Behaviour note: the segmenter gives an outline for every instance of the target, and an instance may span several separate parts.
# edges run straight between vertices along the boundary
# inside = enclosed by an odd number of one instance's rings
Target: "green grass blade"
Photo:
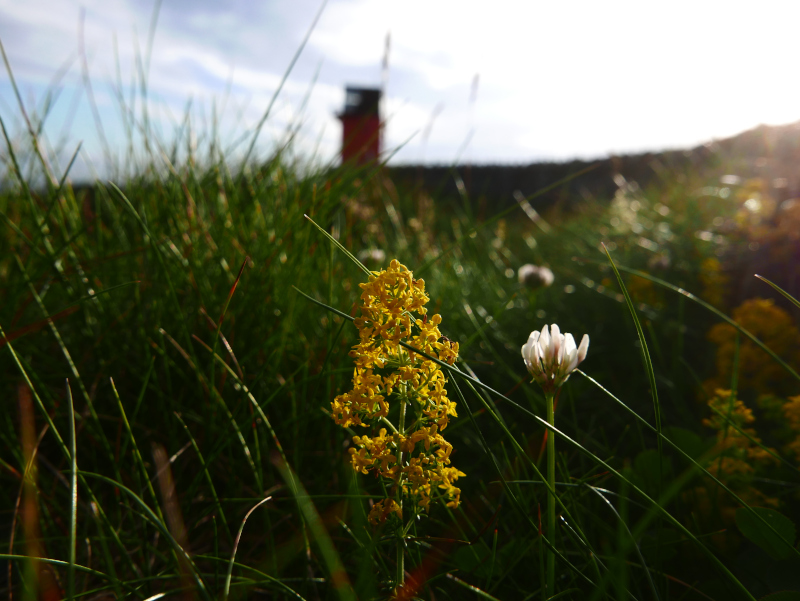
[[[280,473],[297,503],[304,521],[308,526],[316,543],[319,548],[332,585],[339,598],[345,601],[356,601],[356,596],[338,553],[314,505],[304,487],[288,463],[276,453],[273,457],[273,463]]]
[[[248,387],[235,371],[231,368],[219,354],[213,352],[213,356],[229,374],[242,389],[250,402],[259,415],[266,426],[281,457],[286,461],[286,456],[283,448],[268,417]],[[265,401],[265,405],[280,392],[284,385],[282,385]],[[211,348],[201,341],[199,341],[206,350],[212,352]],[[303,368],[302,364],[297,371]]]
[[[70,453],[71,457],[70,466],[70,518],[69,541],[69,557],[68,580],[67,594],[70,601],[75,598],[75,577],[77,526],[77,513],[78,499],[77,476],[78,472],[77,465],[77,447],[75,425],[75,417],[72,393],[68,379],[66,385],[69,423],[70,437]]]
[[[6,340],[5,347],[8,348],[13,360],[32,394],[36,403],[37,407],[49,426],[49,430],[55,435],[58,445],[67,461],[71,461],[71,453],[67,444],[53,421],[51,416],[32,381],[19,356],[16,352],[13,345],[8,341],[5,332],[0,324],[0,338]]]
[[[142,381],[142,383],[137,400],[130,418],[132,422],[136,422],[138,413],[145,396],[150,379],[154,370],[155,362],[155,356],[152,356],[149,362],[148,368]],[[119,457],[124,457],[127,452],[127,448],[131,438],[127,437],[122,442],[119,449]]]
[[[169,543],[172,550],[185,561],[190,570],[191,575],[203,598],[208,601],[212,601],[198,569],[191,557],[181,546],[172,535],[164,521],[133,491],[121,483],[101,474],[83,471],[79,472],[86,477],[100,480],[119,490],[127,495],[139,508],[141,513],[152,525],[158,529],[160,533]]]
[[[247,521],[252,513],[259,507],[272,499],[272,496],[268,496],[260,501],[250,509],[244,517],[240,526],[236,537],[234,541],[230,560],[229,561],[227,574],[223,594],[222,601],[227,601],[229,595],[233,568],[235,563],[235,558],[238,550],[238,546],[241,539],[241,536]]]
[[[36,331],[42,327],[49,324],[50,320],[55,320],[66,317],[74,312],[76,306],[86,301],[90,301],[99,296],[115,289],[128,286],[139,282],[129,282],[114,286],[101,290],[90,296],[82,296],[75,301],[66,305],[61,309],[53,313],[49,314],[43,318],[31,324],[24,326],[9,334],[9,338],[0,337],[0,346],[6,343],[20,338],[25,335]]]
[[[48,319],[47,323],[76,381],[89,410],[102,445],[107,456],[113,456],[112,450],[91,397],[84,385],[74,361],[57,327],[52,319]],[[14,257],[18,267],[22,273],[31,294],[45,318],[49,313],[41,297],[35,287],[24,264],[19,256],[15,252]],[[116,473],[117,478],[121,480],[118,469]]]
[[[79,141],[76,148],[71,157],[58,183],[57,190],[58,192],[63,188],[67,178],[75,162],[82,147],[82,141]]]
[[[213,499],[223,524],[226,535],[230,541],[231,534],[228,525],[226,517],[218,496],[206,462],[194,437],[179,413],[174,414],[184,429],[200,462]]]
[[[240,563],[234,561],[231,567],[242,569],[253,573],[261,578],[261,581],[250,579],[245,579],[240,576],[239,583],[255,586],[263,582],[267,582],[276,585],[284,592],[300,601],[307,601],[301,595],[291,588],[285,583],[279,579],[251,566]],[[227,561],[215,556],[203,555],[197,555],[196,558],[214,562]],[[231,587],[235,586],[231,578]],[[261,502],[269,500],[270,497]]]
[[[658,484],[658,497],[661,498],[661,489],[663,478],[663,452],[662,433],[661,410],[653,364],[642,327],[631,298],[613,259],[603,243],[603,249],[614,272],[635,326],[640,344],[641,353],[650,389],[653,404],[656,427],[659,465]],[[656,567],[660,566],[659,552],[656,550]],[[661,534],[661,523],[659,519],[657,528],[659,538]],[[647,576],[650,577],[650,571]]]
[[[126,434],[133,452],[135,462],[141,473],[141,476],[146,485],[158,514],[159,519],[163,521],[164,517],[161,512],[157,497],[154,489],[145,463],[137,445],[131,426],[115,384],[112,377],[109,380],[125,429]]]
[[[41,257],[47,257],[47,253],[41,250],[31,238],[24,231],[20,229],[18,225],[12,221],[10,217],[4,212],[0,211],[0,214],[15,234],[27,242],[27,247]]]
[[[761,280],[769,285],[778,292],[784,296],[788,300],[797,307],[800,308],[800,302],[791,295],[776,284],[764,277],[757,274],[755,274],[755,277]]]
[[[32,146],[35,154],[43,168],[49,188],[55,187],[56,181],[42,152],[37,133],[34,128],[25,108],[25,106],[20,94],[12,69],[1,40],[0,41],[0,52],[16,98],[18,103],[18,107],[26,124]],[[8,148],[9,152],[12,153],[11,146],[9,143]],[[21,175],[21,171],[17,174]],[[4,133],[5,128],[3,124]]]
[[[71,462],[72,454],[67,444],[56,427],[49,412],[46,408],[42,399],[32,381],[30,375],[23,365],[12,344],[7,342],[6,346],[9,350],[15,363],[32,394],[38,409],[48,424],[49,431],[53,433],[65,459]],[[105,528],[116,545],[135,571],[134,565],[122,542],[116,529],[110,522],[101,504],[94,494],[80,471],[78,471],[78,477],[81,485],[86,491],[97,514],[96,518],[100,529]],[[108,560],[109,576],[119,597],[121,593],[121,582],[116,575],[113,562],[111,559],[112,555],[106,544],[106,536],[100,536],[100,541],[104,551],[104,557]],[[4,331],[0,325],[0,337],[5,337]]]
[[[366,267],[345,247],[335,238],[323,228],[316,223],[310,216],[304,214],[304,217],[326,237],[334,245],[341,251],[356,265],[369,276],[371,274],[370,270]]]
[[[305,293],[295,286],[292,286],[292,288],[303,296],[310,301],[331,312],[347,320],[352,322],[355,318],[328,305],[322,302],[317,300]]]
[[[115,184],[110,182],[110,186],[112,187],[139,224],[144,232],[148,237],[152,249],[166,278],[172,299],[178,314],[180,317],[179,322],[187,344],[189,344],[191,339],[190,333],[184,317],[182,305],[179,298],[171,275],[158,243],[158,238],[153,235],[146,223],[142,217],[124,193]],[[189,353],[193,355],[191,347]]]
[[[259,490],[263,489],[262,482],[262,476],[255,463],[249,446],[233,414],[219,391],[215,388],[210,387],[208,382],[187,352],[162,328],[158,330],[182,355],[194,372],[196,376],[210,396],[218,403],[225,413],[232,427],[241,446],[247,462],[252,472],[256,485]]]
[[[463,580],[453,575],[448,573],[447,578],[460,586],[476,595],[477,597],[490,600],[491,601],[501,601],[487,592],[475,586],[470,584]]]
[[[614,515],[619,525],[627,535],[632,545],[635,549],[647,577],[648,584],[653,596],[657,600],[660,598],[651,574],[640,548],[632,532],[623,518],[614,506],[599,488],[584,483],[584,486],[600,497],[604,503]]]
[[[77,564],[74,564],[74,570],[80,572],[88,574],[100,578],[109,582],[114,582],[115,579],[107,574],[89,567]],[[69,568],[70,563],[67,561],[49,558],[38,558],[39,562],[51,565]],[[23,562],[31,559],[25,555],[6,554],[0,553],[0,560],[19,561]],[[135,588],[126,585],[125,587],[131,595],[136,593]]]
[[[658,439],[659,464],[663,464],[663,450],[661,440],[662,431],[661,420],[661,410],[658,395],[654,369],[643,330],[632,300],[622,279],[620,273],[607,248],[603,244],[603,248],[611,265],[623,294],[628,308],[635,326],[641,347],[641,353],[649,384],[653,403]],[[663,479],[659,476],[659,482]]]
[[[245,268],[251,257],[247,256],[242,264],[235,280],[229,291],[216,326],[212,348],[215,353],[217,348],[217,347],[221,334],[221,329],[231,301],[236,290]],[[211,387],[215,387],[215,376],[216,372],[212,361],[211,369],[211,373],[209,377]],[[232,355],[232,351],[229,346],[228,349]]]

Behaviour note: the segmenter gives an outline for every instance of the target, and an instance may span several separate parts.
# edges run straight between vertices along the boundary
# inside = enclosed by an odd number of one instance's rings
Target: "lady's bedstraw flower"
[[[423,279],[414,279],[412,272],[394,259],[387,270],[371,272],[368,282],[358,285],[362,288],[360,314],[354,321],[359,331],[359,342],[349,354],[355,361],[352,390],[336,397],[332,403],[333,419],[342,426],[372,427],[373,436],[354,436],[350,454],[353,469],[364,474],[372,472],[393,482],[399,498],[410,498],[419,509],[427,510],[432,499],[442,496],[453,509],[459,505],[460,490],[452,483],[465,474],[450,465],[451,444],[444,439],[441,433],[456,414],[455,402],[451,401],[444,386],[446,379],[438,363],[400,345],[401,341],[451,366],[457,358],[459,344],[446,339],[438,329],[441,319],[439,315],[428,316],[425,306],[428,300]],[[373,523],[385,521],[392,513],[402,519],[402,506],[395,501],[388,499],[374,505],[369,517]],[[393,432],[388,431],[380,425],[389,425]],[[397,428],[389,420],[396,418]]]
[[[556,324],[552,324],[549,329],[546,324],[541,331],[533,331],[530,335],[528,341],[521,349],[521,353],[527,368],[535,381],[547,392],[553,391],[562,385],[581,362],[585,359],[589,344],[589,336],[585,334],[577,348],[572,334],[562,334]]]

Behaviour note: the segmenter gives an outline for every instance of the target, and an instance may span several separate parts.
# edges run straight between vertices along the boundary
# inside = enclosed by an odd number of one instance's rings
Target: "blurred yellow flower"
[[[797,461],[800,462],[800,395],[789,397],[783,407],[783,414],[788,425],[791,430],[797,433],[795,439],[787,445],[787,450],[795,454]]]
[[[703,260],[700,266],[699,276],[703,287],[703,300],[716,307],[725,307],[725,296],[729,278],[723,271],[721,262],[716,257],[710,257]]]
[[[395,514],[398,518],[402,519],[402,510],[399,504],[394,499],[384,499],[374,504],[368,516],[368,520],[373,524],[383,523],[390,515]]]
[[[756,298],[748,300],[734,310],[732,315],[734,320],[764,343],[767,347],[793,367],[797,367],[800,359],[800,332],[787,312],[774,304],[773,300]],[[782,394],[794,389],[795,381],[785,369],[764,351],[747,338],[739,336],[739,386],[742,390],[749,389],[759,393],[771,393]],[[731,377],[736,349],[737,329],[728,323],[720,323],[711,328],[707,338],[717,345],[716,362],[718,375],[706,385],[709,392],[724,385]]]
[[[707,402],[713,413],[702,422],[705,426],[716,430],[718,458],[714,459],[709,466],[709,470],[722,480],[749,477],[755,473],[756,464],[776,461],[763,444],[755,430],[748,426],[755,421],[752,411],[741,400],[733,398],[730,390],[717,389],[714,396]]]

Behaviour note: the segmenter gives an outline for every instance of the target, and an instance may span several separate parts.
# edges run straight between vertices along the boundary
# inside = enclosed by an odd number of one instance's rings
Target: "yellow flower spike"
[[[371,272],[367,282],[360,284],[360,315],[353,321],[359,331],[359,342],[349,353],[355,363],[352,391],[336,397],[332,403],[334,421],[344,426],[356,425],[375,428],[389,417],[393,405],[400,403],[401,416],[410,408],[415,411],[412,426],[406,431],[403,418],[398,426],[401,431],[388,436],[385,428],[380,428],[378,436],[355,436],[349,453],[353,469],[362,473],[373,472],[396,483],[403,495],[411,500],[418,509],[427,511],[433,499],[431,490],[437,491],[435,498],[444,497],[449,507],[458,507],[461,491],[451,483],[465,473],[449,466],[452,447],[440,434],[456,414],[455,403],[448,398],[445,386],[446,379],[438,364],[400,346],[402,340],[452,366],[458,357],[458,344],[443,337],[439,329],[442,319],[438,313],[427,318],[425,283],[423,279],[415,280],[411,271],[394,259],[387,270]],[[402,518],[402,510],[396,501],[388,499],[374,506],[370,516],[370,522],[379,523],[394,513]],[[379,375],[372,371],[383,370]]]

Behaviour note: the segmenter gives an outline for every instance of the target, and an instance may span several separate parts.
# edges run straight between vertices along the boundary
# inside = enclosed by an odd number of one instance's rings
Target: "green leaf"
[[[708,450],[708,446],[699,435],[687,429],[673,426],[664,429],[665,435],[686,454],[693,459],[698,459],[704,452]]]
[[[791,520],[776,510],[760,507],[753,507],[751,512],[746,508],[741,508],[736,511],[735,519],[738,527],[744,536],[757,545],[771,556],[775,560],[787,559],[793,556],[792,549],[796,534],[795,525]]]

